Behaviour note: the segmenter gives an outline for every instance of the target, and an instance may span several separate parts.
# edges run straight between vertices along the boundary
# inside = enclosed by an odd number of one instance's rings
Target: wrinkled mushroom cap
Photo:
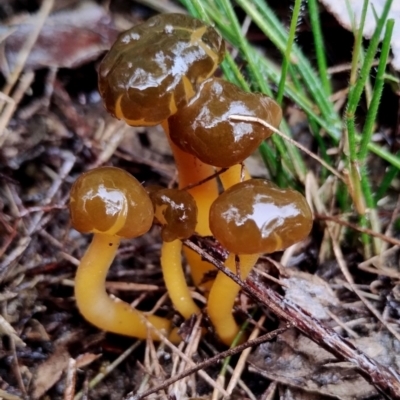
[[[271,136],[272,131],[258,123],[235,121],[229,119],[230,116],[235,114],[260,118],[275,127],[279,126],[282,116],[281,108],[274,100],[264,95],[246,92],[235,85],[222,79],[216,78],[210,78],[202,83],[197,93],[190,101],[188,105],[180,109],[169,119],[169,123],[171,140],[182,150],[195,156],[205,163],[222,168],[231,166],[242,162],[256,150],[262,141]]]
[[[111,167],[101,167],[89,171],[80,175],[71,188],[69,205],[72,225],[75,229],[83,233],[103,233],[128,238],[137,237],[147,232],[152,225],[154,215],[152,203],[147,193],[137,179],[122,169]]]
[[[121,34],[101,63],[99,71],[99,90],[108,111],[114,116],[125,121],[132,126],[156,125],[165,120],[193,96],[199,83],[211,76],[221,61],[224,53],[224,42],[215,29],[192,17],[181,14],[159,14]]]
[[[251,254],[270,253],[284,249],[304,239],[310,232],[312,225],[312,214],[305,198],[297,191],[290,189],[281,189],[269,181],[260,179],[252,179],[237,184],[222,193],[213,203],[210,210],[210,229],[217,240],[229,251],[236,254]]]
[[[150,186],[145,188],[149,194],[154,207],[155,217],[162,226],[161,234],[163,241],[168,242],[178,239],[185,239],[194,234],[197,222],[197,208],[196,203],[192,195],[185,190],[155,187]]]

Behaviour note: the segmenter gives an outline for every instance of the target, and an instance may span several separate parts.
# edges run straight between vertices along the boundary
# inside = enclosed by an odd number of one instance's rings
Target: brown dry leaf
[[[91,2],[82,2],[80,6],[74,9],[62,11],[55,13],[48,18],[27,60],[25,67],[33,70],[45,67],[68,68],[73,68],[94,59],[104,51],[110,48],[118,33],[109,15],[103,7]],[[8,26],[10,33],[1,44],[0,51],[0,68],[4,75],[8,76],[9,72],[13,70],[18,54],[34,27],[30,18],[22,23]]]
[[[330,400],[333,398],[330,396],[323,396],[319,394],[315,394],[303,391],[293,387],[285,386],[279,388],[279,399],[282,400]]]
[[[79,369],[89,365],[96,360],[102,356],[101,354],[86,353],[79,355],[76,359],[76,368]]]
[[[396,371],[400,371],[400,342],[394,338],[388,331],[379,331],[377,332],[372,332],[366,337],[361,337],[351,341],[359,348],[363,350],[365,353],[373,358],[381,364],[392,368]]]
[[[297,389],[303,392],[327,396],[342,400],[364,399],[377,394],[376,389],[372,386],[359,374],[355,368],[347,363],[339,362],[329,353],[303,335],[292,329],[279,336],[276,342],[268,342],[261,346],[249,360],[253,370],[270,379]]]
[[[46,393],[60,378],[62,374],[68,366],[68,362],[70,357],[69,353],[63,343],[57,347],[52,355],[38,367],[35,376],[33,383],[33,388],[32,398],[37,399]]]
[[[289,386],[295,389],[285,393],[282,398],[289,399],[293,398],[314,399],[309,395],[328,396],[343,400],[364,399],[377,394],[376,389],[365,380],[357,371],[353,364],[338,361],[335,357],[305,336],[294,330],[290,330],[279,336],[276,342],[269,342],[258,348],[250,359],[250,363],[256,372],[270,379]],[[303,308],[316,318],[329,324],[331,319],[329,312],[333,309],[337,315],[345,315],[346,311],[340,304],[334,293],[326,283],[319,277],[295,270],[287,269],[288,278],[281,278],[284,284],[285,299]],[[387,332],[366,331],[366,326],[361,326],[366,336],[348,340],[365,353],[383,365],[398,370],[400,366],[400,343]]]
[[[337,298],[327,283],[317,276],[290,269],[285,270],[285,272],[290,278],[281,278],[281,280],[287,288],[285,290],[285,298],[291,301],[310,313],[311,315],[320,320],[330,319],[330,317],[327,313],[327,308],[333,306],[337,306],[339,303]]]
[[[357,29],[358,30],[361,13],[363,6],[364,0],[320,0],[327,10],[333,14],[340,24],[349,30],[353,31],[351,20],[346,3],[348,3],[354,15]],[[391,44],[393,55],[392,65],[395,69],[400,71],[400,1],[394,0],[387,19],[395,19],[395,24],[391,41]],[[369,0],[369,4],[364,29],[363,36],[367,38],[371,37],[376,27],[376,21],[373,10],[374,8],[378,17],[382,14],[383,8],[387,0]]]

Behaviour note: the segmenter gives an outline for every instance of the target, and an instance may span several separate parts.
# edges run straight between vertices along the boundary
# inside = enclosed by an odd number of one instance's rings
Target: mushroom
[[[222,60],[225,48],[223,40],[213,28],[190,16],[178,14],[160,14],[144,22],[121,34],[101,63],[99,70],[99,90],[108,111],[117,118],[125,120],[129,125],[136,126],[162,125],[169,140],[168,118],[187,103],[196,92],[199,84],[213,74],[218,65]],[[186,153],[170,142],[178,173],[179,188],[193,185],[214,174],[214,168],[202,162],[193,155]],[[198,209],[198,220],[196,231],[202,235],[210,235],[208,220],[209,208],[218,195],[217,181],[213,179],[187,190],[195,199]],[[211,267],[196,254],[190,250],[186,253],[195,283],[199,283],[205,271]],[[174,261],[180,259],[181,244],[175,241],[169,244],[168,254],[173,254]]]
[[[155,339],[160,339],[156,332],[148,332],[146,320],[158,330],[165,333],[170,331],[171,325],[169,320],[156,316],[145,316],[125,302],[109,297],[105,289],[105,282],[107,273],[114,258],[122,238],[135,238],[147,232],[152,225],[154,213],[152,204],[149,197],[144,189],[136,179],[122,169],[111,167],[101,167],[89,171],[79,176],[71,188],[69,205],[72,225],[78,231],[84,233],[93,233],[93,239],[78,267],[75,280],[75,296],[78,309],[85,319],[102,330],[115,333],[144,339],[149,336]]]
[[[195,231],[197,223],[197,205],[192,195],[185,190],[169,188],[165,188],[155,185],[150,185],[145,188],[151,199],[154,209],[154,213],[155,219],[162,225],[161,236],[164,242],[171,242],[178,239],[180,240],[189,238]]]
[[[236,273],[236,257],[239,261],[240,271],[240,279],[245,280],[261,253],[271,253],[282,250],[304,239],[309,233],[312,227],[312,214],[305,198],[297,191],[290,189],[281,189],[268,180],[258,179],[251,179],[234,185],[221,194],[212,205],[210,211],[210,228],[215,237],[230,253],[226,261],[226,265],[231,271]],[[210,292],[208,300],[207,311],[219,337],[226,345],[230,345],[240,330],[232,315],[232,310],[235,299],[240,289],[238,285],[219,271]]]
[[[224,42],[215,29],[192,17],[181,14],[160,14],[149,19],[120,34],[110,50],[100,64],[99,73],[99,89],[108,111],[117,118],[125,120],[131,126],[153,126],[163,123],[180,108],[186,104],[195,93],[199,84],[212,75],[221,61],[224,53]]]
[[[257,149],[261,142],[271,136],[273,132],[265,126],[245,121],[234,121],[228,118],[235,114],[246,116],[256,117],[269,123],[275,127],[279,126],[282,116],[282,111],[279,105],[270,97],[260,94],[245,92],[235,85],[220,78],[211,77],[202,83],[194,97],[190,99],[188,104],[180,109],[169,118],[169,124],[171,139],[180,149],[194,155],[203,162],[217,167],[226,168],[241,163]]]
[[[188,318],[192,315],[200,313],[200,310],[191,297],[190,292],[186,284],[185,276],[183,272],[181,260],[182,239],[186,239],[194,233],[197,222],[197,208],[195,200],[187,191],[178,189],[162,188],[155,186],[149,186],[145,188],[149,195],[154,207],[155,218],[162,226],[161,234],[163,243],[160,260],[165,284],[172,302],[178,311],[183,317]],[[176,249],[180,249],[179,253]]]

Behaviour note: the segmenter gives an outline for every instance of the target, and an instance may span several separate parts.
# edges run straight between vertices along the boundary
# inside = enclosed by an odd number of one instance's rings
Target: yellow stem
[[[170,145],[175,161],[179,179],[179,187],[182,188],[195,183],[199,182],[215,173],[214,169],[215,168],[202,162],[192,155],[181,150],[170,140],[168,122],[164,121],[162,125],[169,140]],[[198,209],[198,222],[196,228],[196,232],[203,236],[212,235],[209,226],[209,211],[212,203],[218,196],[218,187],[216,179],[212,179],[190,189],[188,191],[195,199]],[[200,286],[207,289],[211,286],[211,282],[201,285],[204,276],[215,268],[210,264],[202,260],[198,254],[189,249],[185,248],[184,251],[190,267],[193,280],[196,286]]]
[[[204,163],[192,155],[183,151],[179,148],[170,140],[168,123],[166,122],[162,124],[168,139],[174,157],[179,179],[179,188],[183,188],[187,186],[195,184],[212,175],[215,173],[214,167]],[[198,208],[198,222],[195,230],[202,236],[211,235],[208,222],[209,212],[211,205],[218,195],[218,187],[216,179],[213,179],[187,190],[195,198]]]
[[[187,319],[194,314],[200,313],[200,310],[195,303],[192,298],[186,282],[182,266],[181,258],[182,256],[182,243],[179,239],[171,242],[163,242],[161,253],[161,265],[164,279],[167,290],[173,304],[177,310],[183,317]]]
[[[224,189],[225,190],[238,183],[241,182],[242,174],[245,181],[246,180],[252,179],[247,169],[244,165],[242,166],[241,164],[237,164],[227,169],[224,173],[220,174],[220,179]]]
[[[223,343],[229,346],[238,333],[240,329],[233,316],[232,311],[236,297],[240,289],[238,285],[223,273],[219,272],[211,289],[208,300],[207,311],[211,321],[213,324],[218,335]],[[240,255],[240,275],[242,280],[245,280],[258,259],[258,254],[256,255]],[[225,263],[226,267],[236,274],[236,270],[235,255],[231,253]]]
[[[145,339],[149,336],[156,340],[159,338],[155,332],[149,332],[145,322],[145,319],[157,329],[165,333],[169,332],[172,324],[167,319],[155,316],[144,316],[144,314],[130,307],[128,303],[118,299],[113,299],[106,293],[105,286],[106,275],[117,251],[120,241],[119,236],[96,233],[93,237],[93,240],[82,259],[77,271],[75,283],[75,296],[78,308],[85,319],[97,327],[106,331],[128,336]]]

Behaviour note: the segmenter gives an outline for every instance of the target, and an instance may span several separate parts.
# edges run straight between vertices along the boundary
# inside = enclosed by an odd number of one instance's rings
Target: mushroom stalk
[[[226,345],[230,346],[240,329],[232,314],[232,309],[237,295],[240,289],[240,287],[224,274],[220,270],[212,286],[208,300],[208,313],[217,333],[220,338]],[[240,164],[236,164],[220,175],[220,179],[225,191],[243,179],[245,180],[252,179],[246,167]],[[242,280],[245,280],[259,258],[258,254],[254,255],[240,255],[240,276]],[[236,274],[236,264],[234,254],[230,254],[224,265]]]
[[[224,42],[215,29],[194,18],[179,14],[164,14],[150,18],[147,22],[137,25],[128,31],[121,34],[101,63],[99,70],[99,91],[109,112],[114,116],[125,121],[132,126],[152,126],[162,124],[169,140],[168,119],[181,108],[186,106],[191,98],[195,96],[199,84],[209,78],[214,72],[223,58],[225,50]],[[171,145],[177,165],[180,187],[199,182],[214,173],[213,168],[199,161],[193,156],[187,155]],[[218,194],[216,181],[212,181],[194,188],[189,191],[195,199],[198,209],[198,225],[195,230],[202,235],[210,235],[208,223],[208,213],[211,204]],[[196,284],[202,281],[204,273],[212,269],[211,265],[202,261],[198,255],[193,253],[187,256],[193,272],[193,277]],[[168,252],[176,261],[181,247],[177,243],[168,247]],[[185,284],[181,289],[181,293],[190,294]]]
[[[232,186],[242,181],[243,177],[243,181],[251,179],[251,177],[245,165],[240,164],[236,164],[231,167],[229,167],[226,171],[221,174],[220,175],[220,179],[223,186],[224,190],[226,190]]]
[[[176,309],[184,318],[188,319],[192,314],[196,314],[200,312],[200,310],[192,299],[191,294],[188,288],[182,266],[181,256],[182,246],[182,241],[177,239],[171,242],[163,242],[161,253],[161,266],[166,287],[171,300]]]
[[[244,281],[257,260],[260,254],[280,251],[305,238],[311,230],[312,224],[312,216],[311,211],[304,197],[299,193],[290,189],[280,189],[270,181],[259,179],[250,179],[232,186],[222,193],[213,204],[210,210],[210,227],[215,237],[230,253],[225,265],[234,273],[236,269],[234,254],[240,255],[240,276]],[[238,290],[237,285],[224,275],[219,273],[214,283],[209,297],[208,312],[218,334],[226,345],[230,345],[239,329],[229,311],[233,306]]]
[[[164,121],[162,125],[170,144],[178,172],[179,188],[183,188],[201,181],[214,174],[214,167],[206,164],[201,161],[194,156],[179,149],[170,139],[168,122]],[[217,180],[214,178],[203,183],[188,190],[195,200],[198,208],[198,222],[196,228],[196,232],[203,236],[207,236],[212,235],[209,226],[209,212],[211,205],[218,196],[218,189]],[[211,284],[202,284],[205,275],[215,268],[207,262],[203,261],[199,255],[190,249],[184,248],[184,252],[190,266],[193,280],[196,286],[200,286],[209,290]]]
[[[75,285],[75,296],[78,308],[83,317],[91,323],[103,330],[119,334],[145,339],[149,336],[155,339],[159,339],[158,335],[154,332],[149,331],[146,325],[145,319],[157,329],[165,333],[171,329],[170,322],[164,318],[153,316],[145,316],[140,312],[130,307],[129,303],[109,297],[105,289],[106,276],[110,266],[115,256],[120,243],[120,239],[117,235],[98,234],[94,234],[92,242],[83,257],[77,270]]]
[[[223,343],[230,346],[238,333],[240,329],[232,314],[232,309],[240,287],[227,276],[219,272],[214,282],[209,295],[207,310],[210,319],[213,324],[217,334]],[[257,261],[259,256],[258,254],[251,255],[239,255],[240,278],[244,281],[247,277]],[[237,271],[235,259],[235,255],[231,253],[225,263],[226,267],[236,274]]]
[[[180,189],[187,187],[203,180],[215,173],[214,167],[204,163],[194,156],[179,149],[170,139],[168,122],[164,121],[162,125],[169,142],[175,161],[178,174],[179,184]],[[209,210],[213,202],[218,196],[218,188],[216,178],[214,178],[187,190],[195,199],[198,207],[198,222],[195,230],[202,236],[212,235],[209,227]]]

